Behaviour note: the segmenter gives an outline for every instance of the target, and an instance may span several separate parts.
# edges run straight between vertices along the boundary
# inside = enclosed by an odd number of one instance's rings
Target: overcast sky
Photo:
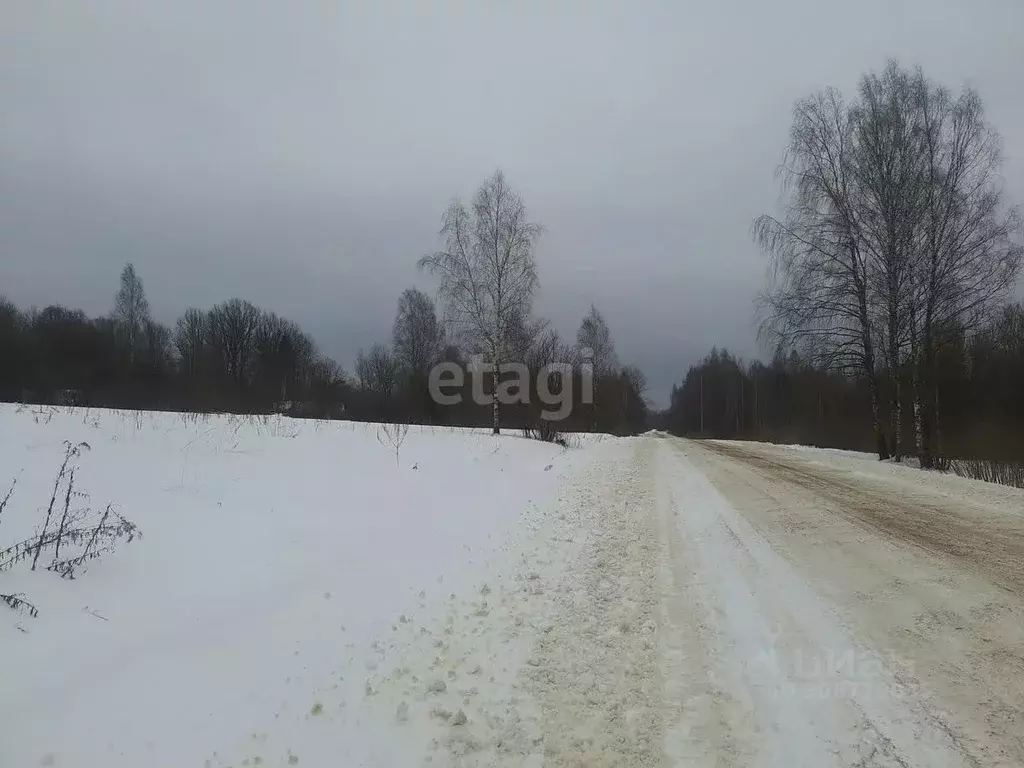
[[[240,296],[297,321],[349,371],[358,347],[389,339],[397,296],[408,285],[433,286],[414,268],[418,256],[435,248],[440,216],[453,195],[467,197],[498,166],[523,195],[531,215],[549,229],[537,253],[542,284],[538,310],[570,337],[592,301],[605,313],[623,361],[637,364],[648,374],[655,403],[665,405],[671,384],[713,344],[756,356],[753,299],[763,282],[765,261],[749,239],[750,220],[780,204],[774,171],[782,156],[793,100],[830,84],[851,94],[859,75],[895,57],[956,89],[967,82],[980,90],[992,121],[1005,137],[1007,191],[1024,203],[1024,4],[1019,0],[825,0],[615,2],[397,2],[139,0],[0,0],[0,292],[23,306],[65,303],[98,315],[109,311],[123,263],[134,261],[157,319],[170,323],[186,308]]]

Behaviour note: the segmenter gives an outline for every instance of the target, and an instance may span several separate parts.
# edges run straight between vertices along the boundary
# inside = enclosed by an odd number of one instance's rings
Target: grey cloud
[[[539,253],[543,291],[539,307],[568,336],[592,301],[606,313],[623,360],[638,363],[649,374],[654,400],[664,404],[672,382],[714,343],[754,356],[753,301],[765,268],[747,233],[751,219],[779,202],[773,171],[781,155],[793,99],[829,84],[851,92],[859,75],[893,55],[956,88],[966,81],[979,88],[1005,140],[1010,197],[1024,202],[1024,53],[1016,31],[1024,27],[1024,8],[1017,0],[824,3],[814,0],[702,3],[439,3],[121,2],[98,0],[92,3],[24,2],[4,4],[0,19],[0,291],[22,304],[65,302],[98,314],[109,308],[122,262],[135,261],[158,317],[169,322],[185,308],[239,295],[291,317],[313,332],[324,350],[349,367],[357,348],[388,337],[397,295],[409,284],[430,285],[414,271],[415,258],[434,247],[439,216],[452,195],[465,195],[500,165],[549,231]]]

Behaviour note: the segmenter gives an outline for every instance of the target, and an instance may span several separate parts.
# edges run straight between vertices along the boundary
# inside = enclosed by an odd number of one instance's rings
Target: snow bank
[[[0,766],[90,766],[291,764],[331,765],[345,753],[368,764],[404,764],[420,751],[412,732],[396,741],[393,725],[403,714],[392,707],[385,722],[366,716],[385,640],[399,630],[413,637],[425,632],[424,617],[442,616],[452,594],[468,595],[523,534],[524,515],[539,515],[567,473],[589,461],[590,449],[568,450],[511,435],[495,438],[482,431],[411,427],[398,455],[378,441],[378,425],[354,423],[0,406],[0,498],[16,475],[19,483],[0,522],[0,548],[32,533],[41,523],[66,441],[88,442],[75,482],[95,508],[111,503],[140,527],[144,537],[91,564],[74,582],[22,565],[0,575],[0,592],[23,592],[40,609],[38,619],[0,610]]]

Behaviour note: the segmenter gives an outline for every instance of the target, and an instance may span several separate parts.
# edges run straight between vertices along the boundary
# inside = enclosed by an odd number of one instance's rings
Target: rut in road
[[[629,459],[605,465],[598,481],[580,488],[574,505],[580,516],[579,525],[589,532],[589,545],[570,569],[575,576],[557,592],[553,619],[537,644],[525,670],[525,689],[539,701],[544,714],[544,764],[601,768],[608,766],[663,766],[662,680],[658,666],[658,587],[659,539],[650,510],[653,505],[653,468],[644,449],[629,452]]]
[[[836,511],[852,521],[954,561],[955,565],[984,575],[994,583],[1013,593],[1024,593],[1024,516],[997,516],[965,513],[966,504],[962,501],[951,503],[941,497],[904,499],[891,488],[881,487],[862,477],[853,477],[824,468],[802,466],[798,461],[769,456],[741,446],[703,440],[701,447],[718,454],[751,465],[769,478],[785,480],[829,501]]]
[[[1024,595],[993,579],[993,569],[981,567],[964,555],[950,554],[950,547],[925,547],[887,527],[865,523],[860,512],[867,493],[887,508],[942,509],[942,515],[973,521],[976,534],[957,529],[962,551],[982,552],[992,529],[1024,539],[1024,492],[906,468],[886,467],[869,458],[759,444],[726,444],[703,441],[678,441],[678,447],[765,541],[828,603],[830,610],[860,646],[886,651],[898,677],[906,683],[930,720],[977,766],[1024,766]],[[1013,541],[1001,556],[1012,558],[1008,568],[1024,571],[1024,560],[1012,561]],[[941,520],[921,523],[941,527]]]
[[[687,602],[696,609],[694,619],[702,623],[713,663],[707,680],[692,666],[664,670],[667,676],[697,674],[690,687],[698,690],[710,678],[719,715],[717,740],[719,763],[709,758],[697,763],[760,766],[963,766],[976,764],[928,712],[882,650],[859,644],[836,618],[829,603],[737,511],[690,460],[681,440],[660,440],[659,480],[666,485],[683,548],[683,588],[691,593]]]
[[[524,686],[544,711],[544,763],[579,766],[712,765],[826,768],[830,766],[976,766],[925,709],[912,690],[887,663],[882,653],[856,643],[836,619],[829,604],[739,514],[688,459],[677,441],[648,437],[634,440],[631,460],[607,467],[603,482],[582,491],[578,504],[592,542],[571,569],[575,580],[559,591],[551,628],[538,643],[527,667]]]

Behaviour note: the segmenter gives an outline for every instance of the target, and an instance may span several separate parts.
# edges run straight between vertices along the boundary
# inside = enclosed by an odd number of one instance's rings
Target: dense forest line
[[[794,353],[778,357],[768,364],[742,361],[725,350],[715,350],[689,369],[682,383],[673,387],[669,409],[657,417],[657,425],[681,435],[805,444],[869,451],[876,449],[872,420],[870,384],[864,379],[816,366]],[[1005,307],[985,330],[948,345],[941,354],[937,370],[939,440],[936,444],[937,456],[990,459],[1024,463],[1024,305],[1017,303]],[[913,435],[912,373],[905,369],[901,383],[903,434]],[[881,419],[888,423],[891,382],[881,377]]]
[[[295,323],[241,299],[230,299],[207,310],[188,308],[171,328],[151,318],[143,284],[133,265],[127,264],[109,316],[90,318],[83,311],[55,305],[24,311],[0,296],[0,400],[26,403],[201,412],[282,413],[291,416],[491,427],[493,416],[491,405],[478,402],[473,388],[489,394],[493,389],[493,376],[475,370],[471,355],[449,340],[432,298],[414,287],[404,291],[398,301],[391,344],[378,343],[359,353],[352,375],[318,349],[316,343]],[[566,431],[638,432],[646,426],[645,378],[635,367],[619,366],[608,326],[594,307],[581,323],[575,343],[567,343],[542,320],[511,322],[508,332],[508,365],[521,361],[530,375],[522,401],[503,407],[502,425],[529,430],[549,438]],[[542,418],[541,412],[556,410],[539,396],[538,383],[542,368],[555,362],[570,366],[571,374],[551,376],[550,392],[571,401],[571,410],[558,422]],[[429,391],[430,369],[442,362],[455,363],[466,375],[460,387],[446,386],[444,394],[461,402],[448,405],[437,403]],[[580,400],[585,386],[593,392],[592,403]]]

